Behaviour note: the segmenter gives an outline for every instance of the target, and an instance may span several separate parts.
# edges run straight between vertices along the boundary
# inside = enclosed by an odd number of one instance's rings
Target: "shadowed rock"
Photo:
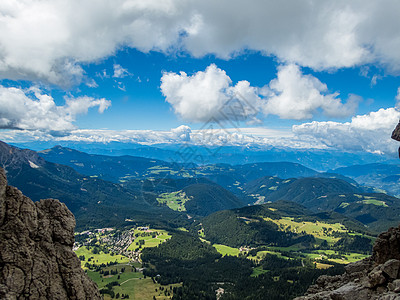
[[[399,122],[396,127],[392,133],[392,134],[391,138],[397,141],[400,141],[400,122]]]
[[[397,141],[400,141],[400,121],[392,133],[391,138]],[[400,157],[400,146],[399,148],[399,159]]]
[[[79,260],[73,251],[75,219],[73,215],[64,204],[57,200],[51,199],[42,200],[35,203],[21,193],[18,189],[8,186],[4,170],[0,168],[0,299],[102,299],[95,283],[90,280],[81,268]]]

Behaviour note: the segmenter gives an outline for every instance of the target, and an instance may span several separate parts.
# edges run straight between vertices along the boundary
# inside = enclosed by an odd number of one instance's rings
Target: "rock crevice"
[[[75,219],[73,215],[64,204],[57,200],[51,199],[46,199],[35,203],[15,188],[8,186],[4,171],[0,167],[0,295],[0,299],[102,299],[95,283],[90,280],[81,268],[79,260],[73,251]]]

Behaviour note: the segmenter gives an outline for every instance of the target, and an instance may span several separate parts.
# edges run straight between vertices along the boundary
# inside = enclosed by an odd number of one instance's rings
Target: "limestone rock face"
[[[65,205],[57,200],[51,199],[42,200],[35,203],[25,196],[16,188],[8,186],[4,171],[0,167],[0,299],[77,299],[102,299],[95,283],[91,281],[80,267],[80,261],[72,250],[74,239],[75,218]]]
[[[332,276],[322,276],[318,278],[315,285],[310,286],[305,296],[295,298],[295,300],[342,300],[375,299],[400,300],[400,226],[397,228],[391,228],[386,232],[379,235],[373,247],[373,252],[372,256],[363,260],[350,264],[345,267],[346,272],[342,275]]]

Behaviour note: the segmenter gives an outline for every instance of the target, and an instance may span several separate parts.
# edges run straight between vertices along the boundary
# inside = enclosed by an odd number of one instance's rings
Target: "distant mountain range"
[[[76,215],[78,226],[92,224],[96,226],[111,224],[122,224],[126,218],[136,216],[141,220],[167,219],[184,218],[173,211],[163,207],[153,206],[151,202],[151,196],[142,191],[127,189],[118,184],[103,180],[96,177],[86,176],[78,173],[73,169],[67,166],[46,161],[35,152],[27,149],[22,150],[0,142],[0,166],[6,170],[9,184],[17,187],[34,201],[47,198],[56,198],[65,203],[72,212]]]
[[[331,171],[352,178],[361,184],[368,186],[372,186],[376,188],[389,193],[394,196],[400,197],[400,164],[387,164],[376,163],[372,164],[360,165],[355,165],[347,167],[339,168]]]
[[[134,178],[138,178],[147,175],[148,170],[156,166],[163,169],[165,167],[177,171],[179,170],[179,166],[163,161],[141,157],[124,155],[125,156],[110,156],[90,154],[64,147],[57,146],[50,149],[37,152],[39,155],[48,161],[55,163],[66,165],[75,169],[76,171],[89,176],[97,176],[105,180],[117,182],[122,178],[126,178],[130,176]]]
[[[371,230],[376,231],[384,230],[400,222],[400,200],[384,193],[373,193],[374,189],[358,184],[361,178],[374,178],[375,184],[379,180],[389,185],[396,180],[398,166],[380,164],[339,168],[326,173],[321,173],[294,162],[260,162],[237,165],[225,164],[210,164],[206,165],[175,163],[149,158],[128,155],[120,156],[95,155],[59,146],[39,152],[24,150],[0,142],[0,165],[6,170],[11,185],[15,185],[35,201],[44,198],[57,198],[64,202],[76,214],[79,226],[90,226],[94,224],[123,224],[127,221],[156,223],[163,222],[173,226],[190,223],[191,218],[200,218],[219,211],[257,204],[266,204],[280,200],[291,201],[302,205],[314,214],[319,213],[339,213],[365,225]]]
[[[339,178],[354,183],[354,181],[349,178],[339,174],[317,172],[298,163],[286,162],[261,162],[241,165],[219,164],[197,165],[193,163],[186,164],[180,163],[171,163],[160,160],[156,160],[147,158],[130,156],[112,156],[88,154],[83,152],[59,146],[50,149],[39,151],[39,155],[48,161],[70,166],[78,172],[90,176],[97,176],[103,179],[119,183],[127,184],[130,180],[148,178],[197,178],[204,177],[236,193],[241,189],[241,185],[252,180],[265,176],[272,176],[285,179],[289,178],[308,177],[314,176],[318,177]]]
[[[278,162],[282,161],[298,163],[313,169],[321,171],[325,171],[331,169],[359,164],[380,163],[397,163],[396,157],[390,157],[364,152],[351,153],[334,150],[309,149],[275,148],[268,148],[264,146],[255,145],[239,146],[205,146],[189,144],[167,144],[145,145],[130,143],[115,142],[105,143],[67,142],[58,141],[59,145],[92,154],[96,154],[112,156],[120,156],[129,155],[161,160],[169,162],[205,164],[211,164],[226,163],[234,165],[261,162],[261,161]],[[55,146],[54,142],[36,142],[12,144],[18,147],[32,149],[37,151],[51,148]]]

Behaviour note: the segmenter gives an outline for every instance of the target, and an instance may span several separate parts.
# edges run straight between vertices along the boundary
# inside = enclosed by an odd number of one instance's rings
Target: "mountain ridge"
[[[10,184],[17,187],[34,201],[38,201],[43,198],[56,198],[65,203],[75,215],[79,228],[89,226],[107,226],[124,224],[127,218],[132,219],[134,215],[138,219],[149,221],[159,218],[184,219],[175,212],[163,207],[153,206],[152,196],[141,190],[128,190],[118,184],[102,180],[96,177],[85,176],[80,174],[70,167],[49,162],[38,156],[36,152],[26,149],[19,149],[1,142],[0,165],[5,167]],[[30,163],[31,159],[39,163],[34,165]]]

